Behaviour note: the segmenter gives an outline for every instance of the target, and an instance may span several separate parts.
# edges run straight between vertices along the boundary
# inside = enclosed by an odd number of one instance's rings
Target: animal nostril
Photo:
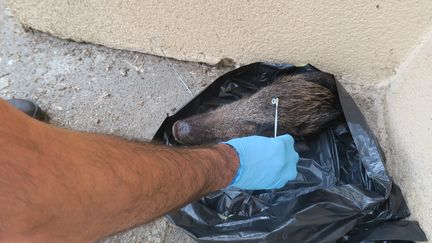
[[[182,137],[183,137],[189,134],[191,129],[190,125],[187,122],[183,121],[179,120],[181,121],[176,121],[173,126],[172,131],[174,137],[177,141],[181,142]]]

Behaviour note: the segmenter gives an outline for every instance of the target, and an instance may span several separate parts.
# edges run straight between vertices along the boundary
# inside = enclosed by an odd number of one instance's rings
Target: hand
[[[262,189],[273,189],[283,187],[287,181],[296,179],[297,174],[297,170],[296,166],[299,159],[299,155],[294,149],[294,141],[291,135],[285,135],[274,138],[257,136],[253,136],[241,138],[235,138],[225,143],[232,146],[238,153],[240,164],[236,176],[230,185],[243,189],[253,190]]]

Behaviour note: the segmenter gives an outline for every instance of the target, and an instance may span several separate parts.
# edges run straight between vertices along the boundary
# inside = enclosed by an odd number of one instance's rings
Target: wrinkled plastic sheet
[[[258,190],[252,191],[229,188],[215,192],[166,216],[198,242],[380,242],[425,241],[426,237],[416,221],[402,220],[411,215],[400,189],[386,172],[384,155],[358,107],[346,91],[336,80],[332,83],[326,83],[321,80],[315,81],[326,87],[339,96],[341,107],[346,118],[334,124],[319,134],[295,141],[306,145],[307,149],[299,151],[298,175],[296,180],[288,182],[283,188],[276,190]],[[172,124],[177,120],[207,111],[250,95],[265,86],[271,84],[278,76],[306,72],[320,71],[311,65],[299,67],[287,64],[253,63],[231,71],[220,77],[173,116],[167,117],[154,137],[154,141],[162,141],[173,146],[178,146],[171,133]]]

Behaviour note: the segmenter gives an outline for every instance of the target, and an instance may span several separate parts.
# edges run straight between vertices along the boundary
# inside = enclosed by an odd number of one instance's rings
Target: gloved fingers
[[[289,157],[287,158],[290,162],[294,162],[297,163],[299,159],[299,154],[295,151],[294,144],[294,140],[292,136],[288,134],[287,134],[277,137],[283,140],[285,149],[284,147],[285,154]]]
[[[284,134],[286,135],[278,136],[277,139],[282,140],[286,149],[290,150],[294,149],[294,140],[292,136],[288,134]]]
[[[284,178],[287,180],[292,180],[296,179],[298,174],[297,167],[297,163],[293,163],[289,165],[288,166],[288,167],[285,172],[284,174]]]
[[[277,181],[277,182],[273,184],[273,188],[275,189],[279,189],[286,185],[286,184],[289,180],[284,176],[283,176],[278,180]]]
[[[300,158],[298,153],[294,151],[295,152],[289,152],[285,153],[285,162],[282,169],[283,171],[284,178],[285,178],[288,180],[294,180],[297,176],[297,166],[299,159]]]
[[[287,134],[274,138],[263,137],[257,136],[253,136],[233,139],[224,143],[231,145],[237,152],[239,156],[240,164],[237,173],[236,179],[230,184],[243,189],[268,189],[281,188],[290,180],[297,178],[297,164],[299,157],[298,153],[294,150],[294,138]]]
[[[297,177],[298,172],[297,169],[296,164],[298,163],[285,163],[285,165],[281,169],[279,175],[275,178],[273,178],[273,182],[271,188],[278,189],[279,189],[286,185],[287,182],[290,181],[295,180]]]
[[[298,153],[294,151],[295,152],[289,153],[290,159],[293,163],[294,161],[295,166],[297,164],[300,158]]]

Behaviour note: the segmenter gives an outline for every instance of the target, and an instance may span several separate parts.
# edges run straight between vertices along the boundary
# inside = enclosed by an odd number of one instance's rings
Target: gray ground
[[[16,97],[35,100],[50,116],[53,124],[70,129],[116,135],[129,139],[147,140],[151,138],[166,116],[173,113],[189,101],[192,96],[181,83],[173,67],[186,82],[194,94],[198,93],[219,76],[229,70],[229,68],[221,69],[202,64],[184,62],[133,52],[109,49],[105,47],[62,40],[36,31],[26,31],[18,24],[5,4],[4,0],[0,0],[0,98]],[[387,153],[389,152],[387,144],[383,115],[383,87],[363,87],[342,78],[343,83],[360,105]],[[108,238],[104,242],[193,242],[190,238],[164,219]]]
[[[15,20],[3,0],[0,0],[0,98],[16,97],[35,100],[52,117],[51,124],[76,130],[111,134],[131,139],[147,140],[151,138],[167,114],[172,114],[191,99],[191,95],[181,83],[172,68],[174,67],[195,95],[228,69],[219,69],[202,64],[182,62],[133,52],[116,50],[90,44],[77,43],[58,39],[37,31],[25,31]],[[191,242],[192,240],[165,220],[161,219],[151,224],[134,229],[107,239],[106,242]]]

